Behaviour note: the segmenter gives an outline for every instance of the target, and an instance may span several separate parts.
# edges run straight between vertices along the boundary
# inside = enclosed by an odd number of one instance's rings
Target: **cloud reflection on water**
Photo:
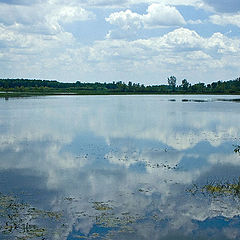
[[[132,238],[147,239],[151,235],[155,239],[168,236],[171,231],[179,236],[183,233],[187,236],[196,236],[205,235],[203,229],[211,232],[211,228],[200,226],[204,222],[221,216],[227,218],[233,219],[239,215],[238,202],[207,198],[200,196],[192,196],[186,192],[186,188],[193,183],[207,181],[208,178],[214,178],[217,168],[219,177],[237,177],[237,172],[239,156],[233,153],[233,144],[239,140],[239,112],[237,104],[226,102],[193,103],[171,102],[166,100],[165,96],[98,97],[65,97],[30,99],[12,100],[1,104],[1,114],[0,129],[4,129],[0,138],[1,166],[1,172],[14,171],[19,174],[14,176],[21,182],[26,174],[31,178],[38,177],[38,183],[35,190],[41,190],[46,197],[51,196],[46,202],[54,210],[64,210],[68,224],[65,231],[67,234],[73,231],[72,227],[78,232],[88,235],[94,227],[97,215],[102,213],[93,208],[93,202],[109,202],[113,207],[113,216],[118,217],[124,212],[136,218],[136,222],[131,225],[134,230],[134,236],[131,232],[114,235],[114,239]],[[236,239],[240,234],[239,230],[235,230],[236,219],[231,226],[215,229],[215,237],[223,236],[230,239]],[[22,189],[31,192],[33,187],[26,184]],[[235,170],[229,169],[226,173],[226,165],[234,166]],[[73,197],[76,201],[66,201],[65,197]]]

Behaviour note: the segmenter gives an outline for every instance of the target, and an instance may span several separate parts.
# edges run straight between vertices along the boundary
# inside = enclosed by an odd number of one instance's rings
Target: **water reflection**
[[[197,97],[200,101],[181,101],[187,97],[176,96],[174,101],[169,101],[173,97],[163,96],[67,96],[20,99],[12,99],[0,102],[0,189],[3,196],[14,197],[16,203],[23,203],[44,212],[61,213],[61,220],[45,219],[52,228],[42,236],[34,236],[40,238],[60,239],[141,239],[162,239],[238,239],[240,235],[239,224],[239,200],[230,196],[213,197],[205,194],[193,194],[186,190],[194,184],[202,186],[212,181],[233,181],[239,177],[240,163],[239,153],[233,151],[240,141],[239,103],[231,102],[205,101],[206,96]],[[44,228],[43,216],[34,217],[30,216],[29,224]],[[11,240],[12,234],[2,232],[4,237]],[[6,215],[1,215],[1,221],[6,223]],[[20,232],[15,231],[16,236]]]

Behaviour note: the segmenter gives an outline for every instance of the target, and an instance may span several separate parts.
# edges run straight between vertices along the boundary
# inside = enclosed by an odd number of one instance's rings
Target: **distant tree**
[[[185,79],[183,79],[182,82],[181,87],[184,89],[182,90],[186,90],[190,87],[190,83]]]
[[[168,83],[169,85],[172,89],[174,91],[176,87],[176,82],[177,80],[175,76],[170,76],[168,79]]]
[[[77,90],[78,93],[88,91],[99,93],[100,92],[105,93],[109,93],[113,92],[118,93],[126,92],[153,93],[169,93],[169,88],[174,93],[176,91],[184,93],[207,93],[214,94],[218,93],[225,94],[240,94],[240,77],[233,80],[225,81],[219,81],[210,83],[206,85],[203,83],[199,83],[192,85],[184,78],[180,86],[176,86],[176,77],[172,76],[168,78],[168,85],[147,85],[145,86],[138,83],[128,82],[127,84],[122,81],[115,82],[109,83],[102,83],[98,82],[92,83],[88,83],[77,81],[74,83],[65,83],[54,80],[18,79],[0,79],[0,91],[14,91],[21,92],[28,91],[37,92],[41,91],[45,92],[54,90],[59,91],[59,90],[68,92]]]
[[[80,81],[76,81],[75,86],[79,87],[81,84],[81,82]]]
[[[206,87],[205,88],[205,83],[200,83],[200,82],[196,84],[194,84],[191,88],[191,90],[195,93],[203,93],[205,91]]]

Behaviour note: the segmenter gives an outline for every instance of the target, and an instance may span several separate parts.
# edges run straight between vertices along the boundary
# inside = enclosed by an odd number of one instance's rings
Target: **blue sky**
[[[148,84],[166,84],[168,76],[175,75],[180,85],[182,79],[186,78],[192,83],[203,82],[208,83],[213,81],[234,79],[240,76],[240,0],[234,0],[130,0],[0,0],[0,78],[21,78],[54,79],[67,82],[74,82],[78,80],[82,82],[95,82],[130,81]]]

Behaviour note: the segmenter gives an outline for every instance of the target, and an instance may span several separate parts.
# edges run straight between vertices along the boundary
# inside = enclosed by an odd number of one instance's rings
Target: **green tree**
[[[183,89],[184,90],[188,90],[189,86],[190,88],[190,83],[185,79],[183,79],[182,82],[181,86]]]
[[[176,82],[177,80],[175,76],[170,76],[168,79],[168,83],[169,85],[172,89],[174,91],[176,87]]]
[[[206,83],[202,83],[198,82],[200,83],[194,84],[191,88],[191,90],[195,93],[201,93],[205,92],[206,89],[205,84]]]

